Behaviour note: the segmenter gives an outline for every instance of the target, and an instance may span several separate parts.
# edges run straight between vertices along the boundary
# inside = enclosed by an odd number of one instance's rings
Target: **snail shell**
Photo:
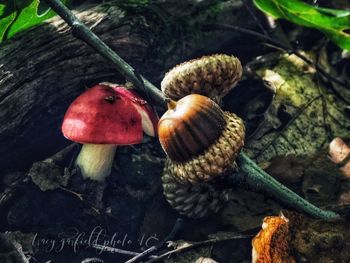
[[[171,110],[162,116],[159,122],[158,131],[159,138],[163,148],[169,157],[164,168],[169,170],[171,174],[183,182],[195,183],[199,181],[209,181],[231,168],[234,161],[244,143],[245,128],[242,120],[233,113],[223,112],[216,104],[206,97],[201,95],[192,94],[185,97],[178,102],[175,111]],[[201,125],[197,124],[196,120],[200,115]],[[203,140],[195,140],[193,134]]]
[[[161,83],[161,89],[168,97],[174,100],[178,100],[187,95],[195,93],[196,94],[201,94],[209,97],[218,103],[237,83],[241,79],[242,73],[242,65],[237,57],[221,54],[216,54],[209,56],[205,56],[201,58],[192,60],[178,65],[169,71],[165,76]]]
[[[181,214],[191,218],[200,218],[205,217],[218,212],[225,202],[228,200],[231,190],[229,189],[222,190],[215,187],[215,186],[208,183],[199,183],[195,185],[187,183],[183,183],[177,180],[171,173],[169,169],[165,169],[162,177],[163,187],[163,191],[166,198],[170,205]]]

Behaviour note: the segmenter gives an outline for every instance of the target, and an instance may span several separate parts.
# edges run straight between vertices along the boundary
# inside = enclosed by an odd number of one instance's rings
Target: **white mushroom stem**
[[[75,164],[79,167],[83,177],[98,181],[102,181],[110,174],[117,145],[99,144],[84,144],[78,156]]]

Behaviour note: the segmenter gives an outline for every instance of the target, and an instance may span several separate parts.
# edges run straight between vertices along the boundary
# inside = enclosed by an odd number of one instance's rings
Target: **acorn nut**
[[[216,54],[209,56],[205,56],[201,58],[188,61],[176,66],[167,73],[161,83],[161,89],[168,97],[174,100],[178,100],[190,94],[200,94],[209,97],[217,103],[220,103],[221,99],[234,87],[241,78],[243,70],[239,59],[233,56],[221,54]]]
[[[158,124],[158,134],[160,142],[164,150],[168,154],[168,159],[165,164],[165,169],[168,169],[172,175],[176,176],[180,181],[185,182],[195,183],[199,181],[209,181],[231,169],[237,155],[244,144],[244,139],[245,131],[243,121],[233,113],[223,112],[215,102],[204,96],[196,94],[191,94],[179,100],[177,103],[173,102],[169,105],[169,110],[163,115]]]

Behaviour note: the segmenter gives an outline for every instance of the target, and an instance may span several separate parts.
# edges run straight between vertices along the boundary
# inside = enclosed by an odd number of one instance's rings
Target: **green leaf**
[[[349,16],[350,14],[350,10],[338,10],[326,8],[319,7],[316,9],[322,13],[329,15],[332,15],[338,17]]]
[[[339,10],[319,7],[315,7],[298,0],[254,0],[255,5],[264,12],[276,18],[283,18],[299,25],[317,29],[321,31],[325,34],[337,45],[342,48],[350,51],[350,34],[345,30],[350,30],[350,10]]]
[[[0,3],[0,42],[4,40],[8,39],[12,37],[19,32],[30,28],[41,23],[46,20],[54,16],[55,12],[50,9],[45,10],[44,12],[39,14],[39,10],[40,0],[6,0],[2,3]],[[66,1],[62,1],[63,3],[68,2]]]
[[[16,12],[14,11],[14,7],[12,1],[11,3],[5,4],[0,3],[0,41],[3,39],[6,32],[11,24],[12,24],[16,17]]]

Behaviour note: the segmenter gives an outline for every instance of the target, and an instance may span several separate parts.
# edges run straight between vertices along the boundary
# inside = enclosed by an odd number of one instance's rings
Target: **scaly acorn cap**
[[[201,181],[207,182],[212,180],[219,175],[227,172],[232,166],[232,164],[236,158],[244,144],[244,134],[245,136],[243,121],[233,113],[224,112],[227,123],[221,135],[204,153],[197,156],[186,162],[174,162],[169,159],[166,161],[166,165],[173,175],[177,177],[180,181],[187,182],[194,184]]]
[[[201,58],[188,61],[176,66],[167,73],[161,83],[161,90],[170,98],[174,100],[178,100],[187,95],[192,94],[202,94],[212,99],[216,102],[219,103],[224,96],[234,87],[241,78],[243,70],[239,59],[233,56],[221,54],[217,54],[209,56],[205,56]]]
[[[243,121],[233,113],[228,112],[224,112],[211,100],[204,96],[196,94],[192,94],[183,98],[170,108],[161,118],[158,125],[158,134],[161,145],[168,156],[165,166],[179,181],[192,183],[212,181],[216,176],[224,173],[231,168],[232,164],[240,151],[244,144],[245,129]]]
[[[158,124],[158,136],[161,144],[169,159],[166,163],[171,171],[171,174],[175,176],[181,181],[195,183],[199,181],[209,181],[229,169],[244,144],[245,129],[243,121],[233,113],[223,112],[218,105],[207,97],[196,94],[190,94],[176,102],[170,102],[168,110],[161,118]]]
[[[223,190],[216,188],[215,186],[208,183],[199,183],[195,185],[187,183],[179,182],[175,177],[171,175],[171,171],[165,167],[162,178],[163,184],[163,191],[166,198],[169,204],[182,215],[186,216],[190,218],[200,218],[208,216],[217,213],[226,201],[228,200],[229,194],[231,190],[227,189]]]

